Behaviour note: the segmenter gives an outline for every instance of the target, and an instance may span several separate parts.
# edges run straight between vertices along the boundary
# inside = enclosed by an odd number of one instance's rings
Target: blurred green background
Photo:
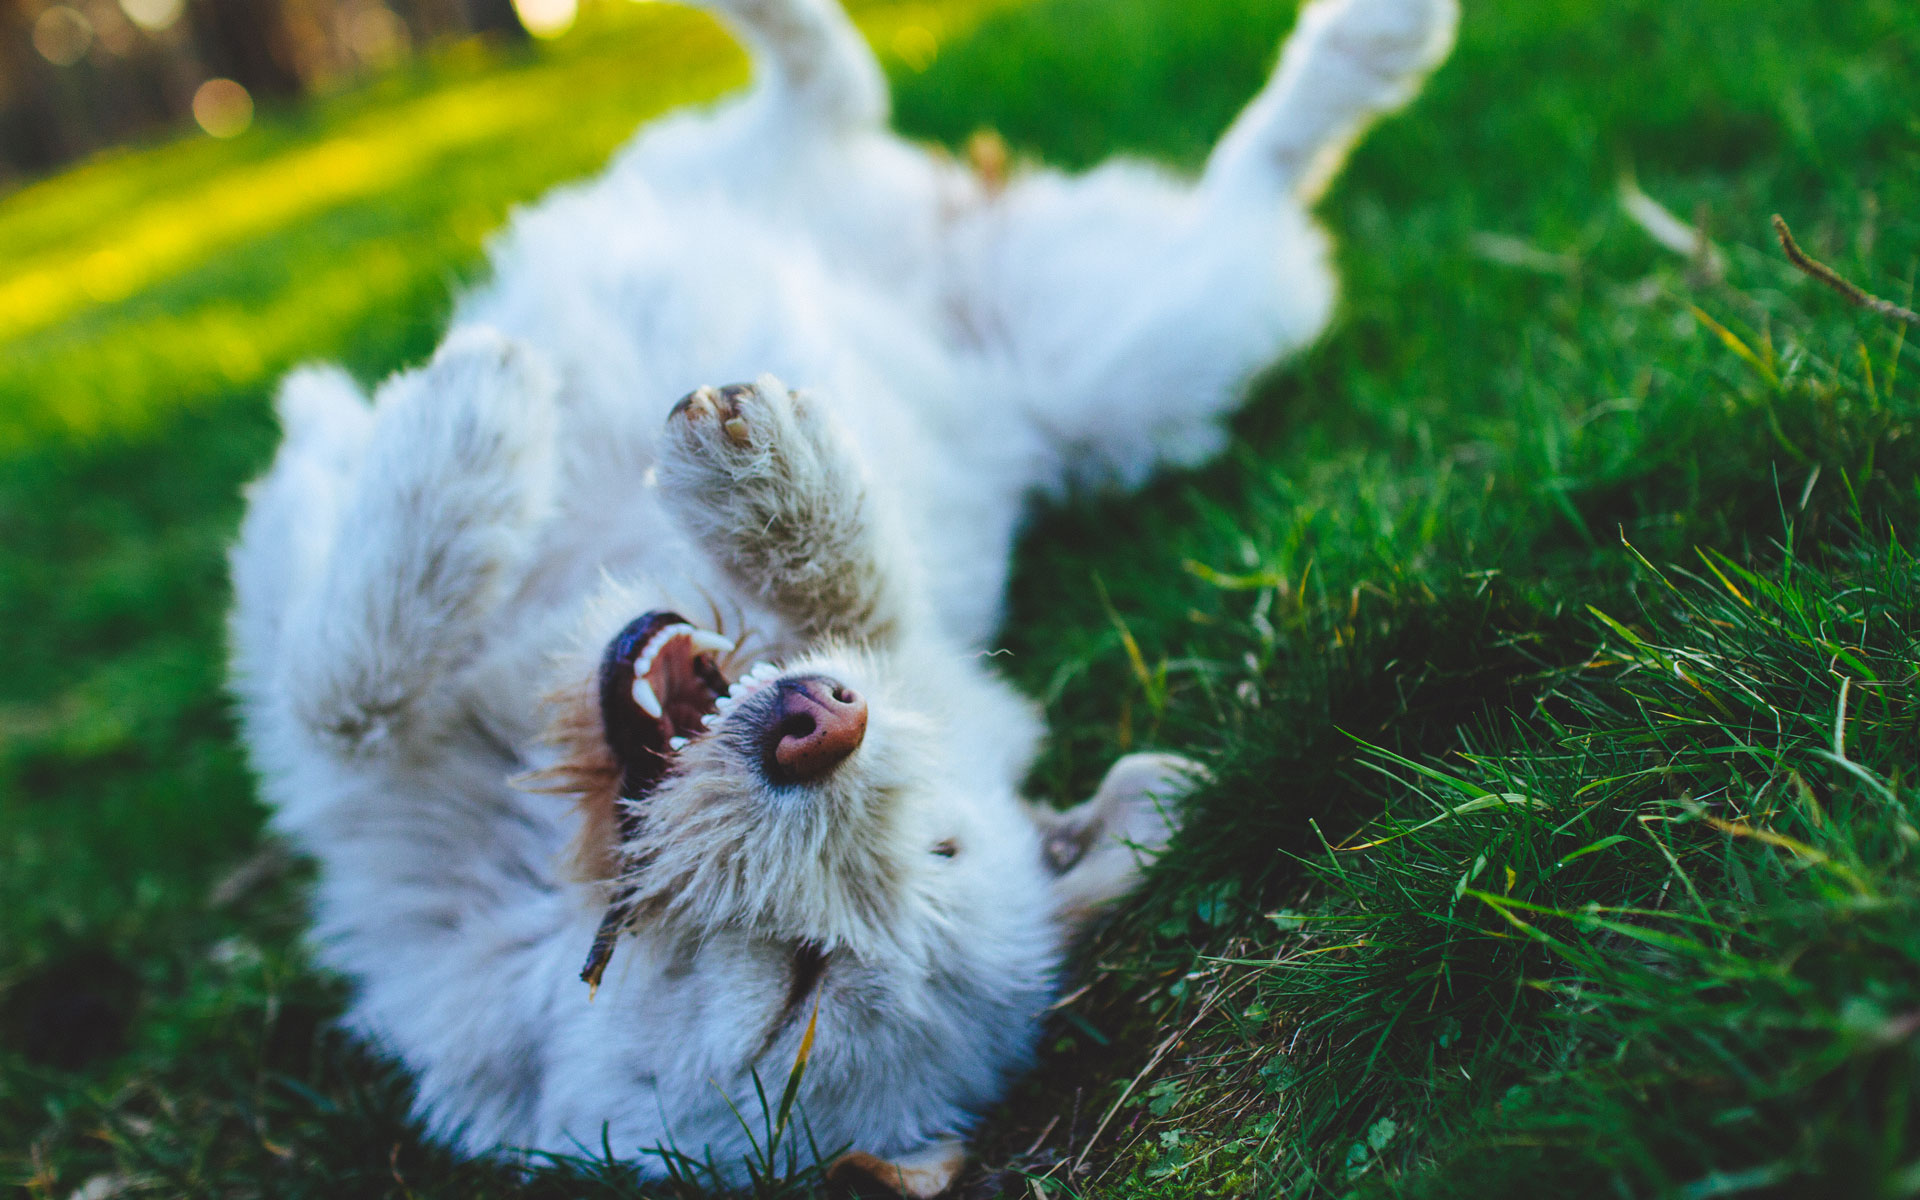
[[[1915,577],[1917,329],[1852,309],[1787,265],[1766,224],[1781,211],[1813,252],[1870,289],[1909,306],[1920,249],[1920,11],[1907,0],[1468,0],[1459,51],[1419,102],[1368,140],[1321,210],[1340,242],[1345,301],[1331,335],[1255,389],[1224,461],[1131,498],[1088,497],[1042,515],[1022,551],[1004,667],[1047,706],[1056,737],[1032,784],[1060,801],[1084,793],[1116,752],[1153,743],[1210,756],[1220,778],[1147,896],[1082,954],[1088,989],[1063,1010],[1039,1070],[988,1124],[967,1189],[983,1194],[1911,1195],[1920,1190],[1920,893],[1912,879],[1920,721]],[[334,358],[367,382],[423,357],[510,207],[596,168],[640,120],[742,84],[746,60],[707,17],[676,6],[603,0],[528,39],[421,38],[412,57],[341,70],[293,102],[262,94],[246,128],[106,151],[0,196],[0,822],[0,1183],[36,1196],[629,1194],[617,1164],[561,1163],[532,1176],[450,1160],[406,1127],[404,1080],[328,1031],[341,994],[300,951],[302,867],[264,842],[223,689],[224,554],[248,479],[272,452],[272,382],[296,362]],[[857,6],[893,80],[902,130],[953,147],[992,127],[1020,154],[1072,168],[1124,150],[1191,167],[1262,78],[1295,11],[1288,0],[935,0]],[[1688,232],[1670,249],[1649,233],[1651,203]]]

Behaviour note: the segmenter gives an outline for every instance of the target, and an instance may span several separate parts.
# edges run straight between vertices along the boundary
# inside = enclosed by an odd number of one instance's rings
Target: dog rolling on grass
[[[493,281],[465,298],[439,353],[366,397],[337,369],[297,371],[279,394],[286,439],[251,503],[234,559],[234,685],[276,825],[320,864],[314,938],[321,961],[355,982],[349,1025],[413,1072],[417,1113],[432,1134],[473,1155],[516,1151],[692,1157],[731,1183],[748,1175],[759,1086],[777,1092],[807,1048],[796,1101],[812,1141],[913,1195],[941,1191],[960,1168],[968,1129],[1028,1061],[1075,929],[1130,888],[1172,834],[1193,767],[1166,754],[1122,758],[1093,797],[1065,813],[1026,804],[1017,792],[1042,731],[1032,707],[984,666],[1025,501],[1078,484],[1137,485],[1158,463],[1195,464],[1222,446],[1222,420],[1251,374],[1319,334],[1335,296],[1325,240],[1306,210],[1368,123],[1408,99],[1451,45],[1455,0],[1317,0],[1303,13],[1272,80],[1226,134],[1194,184],[1122,162],[1079,176],[974,170],[889,135],[882,75],[831,0],[712,0],[754,50],[757,85],[737,103],[649,128],[604,173],[521,212],[492,246]]]

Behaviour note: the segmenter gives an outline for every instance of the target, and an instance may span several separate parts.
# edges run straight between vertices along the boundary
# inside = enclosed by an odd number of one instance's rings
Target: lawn
[[[983,1131],[970,1190],[1028,1196],[1900,1196],[1920,1194],[1920,861],[1920,328],[1853,308],[1788,264],[1767,223],[1781,212],[1810,252],[1871,291],[1911,307],[1920,249],[1920,11],[1907,0],[1469,0],[1459,50],[1417,105],[1366,142],[1321,210],[1340,241],[1345,300],[1330,336],[1254,390],[1224,460],[1130,497],[1086,497],[1040,516],[1022,549],[1002,664],[1047,707],[1055,737],[1031,784],[1061,801],[1084,794],[1116,752],[1151,744],[1206,756],[1216,775],[1144,896],[1088,945],[1039,1067]],[[638,119],[743,81],[745,61],[704,17],[664,5],[599,5],[570,36],[512,59],[457,47],[379,83],[264,119],[233,143],[194,139],[115,154],[0,200],[0,617],[11,635],[0,676],[0,1178],[22,1195],[568,1196],[637,1194],[618,1165],[561,1162],[528,1178],[450,1159],[408,1129],[404,1080],[329,1030],[342,988],[311,970],[298,943],[305,869],[264,841],[223,691],[224,546],[275,437],[266,401],[277,373],[310,357],[339,358],[366,381],[424,356],[488,233],[514,204],[597,166]],[[1121,150],[1192,165],[1262,76],[1293,13],[1289,0],[933,0],[860,9],[895,83],[900,126],[949,146],[992,126],[1021,154],[1079,166]],[[1650,196],[1704,235],[1677,253],[1630,215],[1623,195]]]

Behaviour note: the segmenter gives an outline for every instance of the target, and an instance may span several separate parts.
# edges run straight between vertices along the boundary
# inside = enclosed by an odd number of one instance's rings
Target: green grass
[[[1151,743],[1208,755],[1217,776],[1145,897],[1094,941],[1040,1067],[983,1132],[976,1190],[1079,1195],[1911,1195],[1920,1192],[1920,788],[1920,572],[1909,552],[1920,516],[1920,333],[1853,311],[1784,264],[1765,221],[1782,211],[1814,253],[1881,295],[1908,299],[1920,260],[1920,15],[1905,1],[1470,0],[1459,52],[1416,107],[1369,139],[1323,208],[1340,241],[1346,300],[1333,334],[1257,389],[1224,461],[1128,498],[1089,499],[1043,516],[1021,553],[1006,669],[1047,704],[1055,737],[1033,786],[1063,800],[1085,793],[1116,752]],[[217,144],[198,140],[114,156],[0,201],[0,618],[11,632],[0,697],[0,1170],[28,1196],[62,1196],[106,1173],[137,1194],[632,1195],[618,1164],[567,1163],[523,1181],[424,1146],[404,1122],[404,1082],[327,1030],[341,995],[299,952],[301,870],[260,851],[260,820],[220,689],[223,564],[243,482],[271,452],[270,380],[302,358],[338,357],[367,379],[425,355],[482,238],[511,205],[596,165],[638,117],[739,80],[742,60],[707,23],[668,8],[617,6],[523,61],[459,53]],[[1039,0],[869,7],[906,130],[953,144],[989,124],[1025,153],[1079,165],[1121,149],[1192,164],[1259,80],[1292,13],[1285,0]],[[1619,206],[1622,173],[1718,241],[1723,278],[1654,245]]]

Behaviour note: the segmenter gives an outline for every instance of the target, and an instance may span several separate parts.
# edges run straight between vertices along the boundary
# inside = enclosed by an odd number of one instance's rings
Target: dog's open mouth
[[[721,634],[701,628],[671,611],[653,611],[636,618],[609,642],[599,669],[599,703],[607,743],[621,770],[620,796],[629,801],[644,800],[668,773],[681,750],[719,724],[731,708],[778,676],[780,669],[762,661],[743,673],[731,674],[739,646]],[[625,919],[625,897],[616,898],[610,907],[581,976],[596,988]],[[633,835],[634,809],[628,804],[618,811],[622,840]]]
[[[730,673],[738,647],[723,635],[696,626],[674,612],[654,611],[635,619],[610,642],[601,663],[599,681],[601,713],[608,743],[622,770],[621,796],[629,800],[643,799],[667,772],[676,754],[715,725],[736,704],[778,675],[778,668],[764,662],[737,676]]]
[[[675,613],[656,611],[639,616],[608,644],[600,668],[600,705],[607,741],[623,771],[621,794],[628,799],[642,799],[664,774],[674,753],[706,730],[706,722],[731,686],[725,667],[736,646],[728,639],[693,625]]]

